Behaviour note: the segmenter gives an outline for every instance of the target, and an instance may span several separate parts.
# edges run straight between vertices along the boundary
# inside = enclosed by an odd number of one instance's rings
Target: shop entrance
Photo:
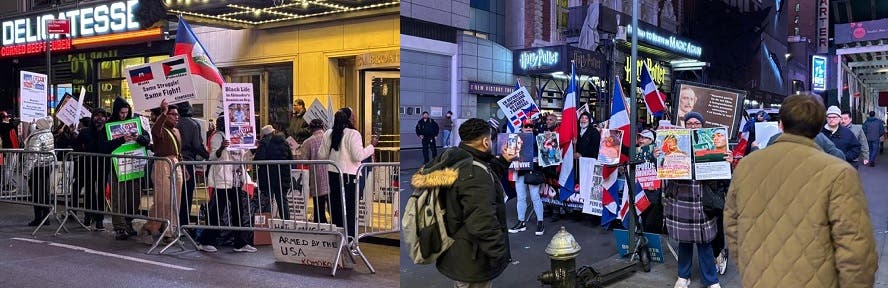
[[[254,102],[256,106],[257,123],[257,127],[262,127],[266,125],[273,125],[277,131],[285,131],[288,125],[290,114],[292,107],[292,65],[288,65],[273,66],[257,68],[235,68],[230,70],[225,77],[227,83],[251,83],[253,86],[254,98]],[[218,115],[208,115],[214,118]]]
[[[400,140],[400,125],[398,112],[400,100],[400,71],[364,71],[363,76],[363,93],[364,129],[366,136],[379,135],[380,140],[376,150],[376,162],[399,162]]]

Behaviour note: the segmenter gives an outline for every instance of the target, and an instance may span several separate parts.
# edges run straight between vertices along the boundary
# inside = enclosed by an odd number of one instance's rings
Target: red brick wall
[[[534,0],[524,0],[524,4],[525,8],[524,11],[525,15],[524,20],[524,32],[523,30],[524,39],[523,43],[525,48],[531,46],[533,42],[534,34],[534,14],[535,9]]]
[[[548,41],[552,38],[551,35],[552,31],[551,30],[551,23],[553,23],[551,17],[552,10],[554,5],[553,0],[543,0],[542,17],[542,36],[544,41]]]

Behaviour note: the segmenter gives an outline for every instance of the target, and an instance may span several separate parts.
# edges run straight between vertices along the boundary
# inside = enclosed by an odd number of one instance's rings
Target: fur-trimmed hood
[[[445,187],[452,186],[458,179],[460,169],[472,165],[473,157],[469,152],[459,148],[447,149],[441,156],[434,159],[429,163],[420,168],[418,172],[414,174],[411,180],[411,185],[416,189],[422,188]]]

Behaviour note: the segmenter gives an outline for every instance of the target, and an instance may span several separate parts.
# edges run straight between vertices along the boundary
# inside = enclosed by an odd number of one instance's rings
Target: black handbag
[[[704,209],[704,212],[715,215],[720,213],[724,208],[727,187],[719,180],[715,180],[713,181],[704,181],[702,187],[702,205]]]
[[[537,171],[531,170],[528,174],[524,175],[524,183],[530,185],[539,185],[543,183],[544,183],[545,179],[543,174],[542,173]]]

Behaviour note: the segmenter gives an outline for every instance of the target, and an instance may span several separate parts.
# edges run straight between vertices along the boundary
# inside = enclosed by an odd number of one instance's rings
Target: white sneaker
[[[676,281],[674,288],[688,288],[690,283],[690,279],[680,278]]]
[[[721,288],[720,284],[718,283],[708,286],[708,288]]]
[[[720,253],[716,259],[716,266],[717,270],[720,275],[725,275],[726,271],[727,262],[727,257],[724,252]]]
[[[198,245],[198,250],[211,253],[219,251],[218,250],[218,249],[212,245]]]
[[[256,248],[250,245],[246,245],[240,248],[235,248],[234,251],[237,252],[243,252],[254,253],[258,251]]]

